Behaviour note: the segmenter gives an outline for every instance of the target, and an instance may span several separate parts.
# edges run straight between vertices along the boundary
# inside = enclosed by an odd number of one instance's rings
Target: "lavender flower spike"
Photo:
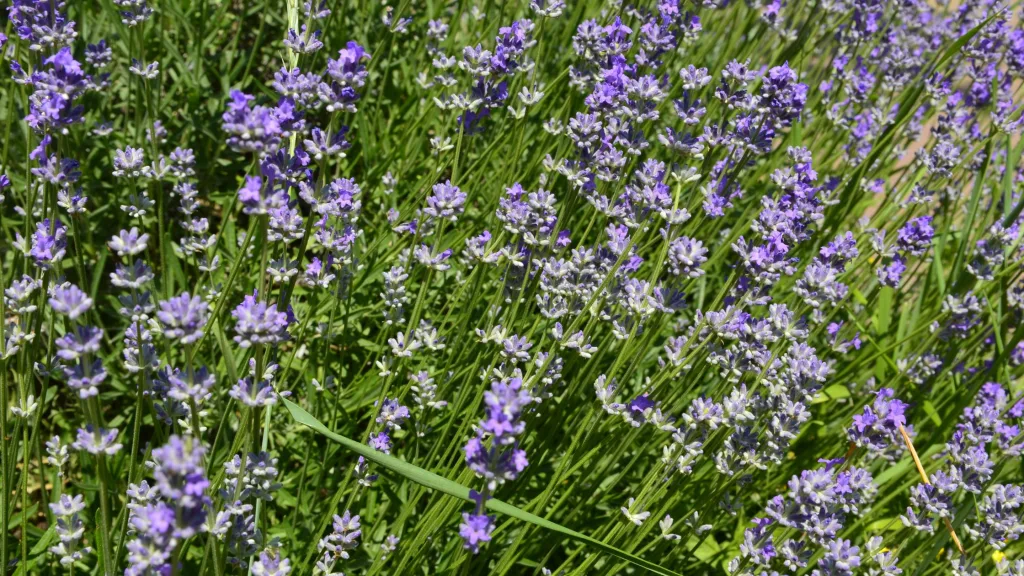
[[[274,344],[287,339],[288,316],[283,312],[278,311],[275,306],[257,300],[256,292],[246,298],[233,310],[232,315],[236,320],[236,335],[234,339],[241,347],[247,348],[255,344]]]
[[[178,296],[159,303],[160,309],[156,315],[163,328],[163,333],[166,338],[186,344],[190,344],[203,337],[203,329],[207,322],[208,304],[198,296],[191,296],[187,291]]]
[[[51,308],[56,312],[66,316],[71,320],[75,320],[87,312],[93,306],[93,300],[80,289],[71,283],[54,288],[49,301]]]

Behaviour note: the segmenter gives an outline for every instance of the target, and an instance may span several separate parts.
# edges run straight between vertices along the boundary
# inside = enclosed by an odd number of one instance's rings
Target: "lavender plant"
[[[0,148],[0,574],[186,575],[582,574],[1024,575],[1024,249],[1023,6],[1018,2],[927,2],[920,0],[411,2],[59,0],[10,0],[0,36],[2,144]]]

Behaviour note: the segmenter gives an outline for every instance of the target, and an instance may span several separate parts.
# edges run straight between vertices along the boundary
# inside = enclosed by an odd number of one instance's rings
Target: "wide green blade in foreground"
[[[295,421],[308,427],[369,460],[418,484],[466,501],[474,502],[470,495],[470,489],[455,482],[389,455],[378,452],[366,445],[330,431],[327,427],[310,414],[296,404],[286,399],[282,399]],[[553,522],[549,521],[499,500],[490,499],[485,502],[486,508],[561,534],[660,575],[675,576],[679,575],[658,565]]]

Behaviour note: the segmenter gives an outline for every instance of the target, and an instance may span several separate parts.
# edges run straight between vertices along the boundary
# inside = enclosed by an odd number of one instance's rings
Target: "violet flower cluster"
[[[1020,0],[947,3],[907,0],[573,2],[353,3],[299,0],[271,3],[11,0],[0,55],[10,79],[0,91],[6,134],[0,155],[0,279],[0,566],[26,574],[178,575],[619,573],[633,572],[827,575],[1024,574],[1024,433],[1024,298],[1023,27]],[[506,505],[527,511],[497,530]],[[469,492],[473,505],[449,498],[455,482]],[[587,538],[550,538],[552,524]]]

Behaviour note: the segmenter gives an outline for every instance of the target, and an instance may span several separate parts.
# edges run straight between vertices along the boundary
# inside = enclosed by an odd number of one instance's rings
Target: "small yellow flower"
[[[1006,558],[1006,554],[999,550],[997,550],[992,553],[992,558],[995,563],[999,563]]]

